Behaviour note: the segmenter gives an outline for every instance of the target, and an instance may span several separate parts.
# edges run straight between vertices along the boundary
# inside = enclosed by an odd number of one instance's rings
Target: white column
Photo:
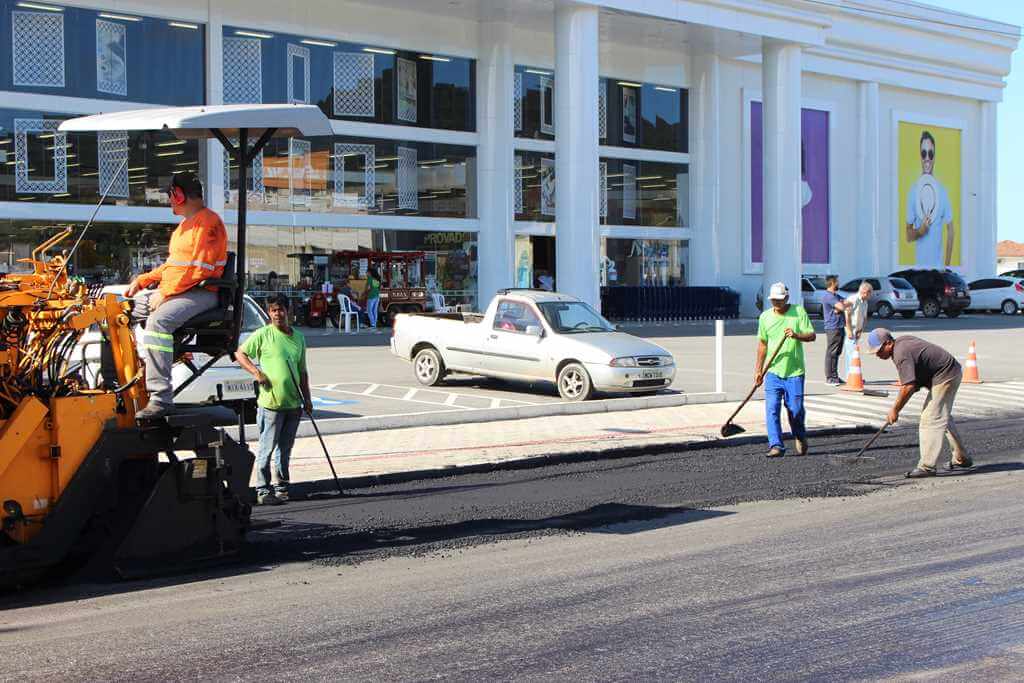
[[[223,104],[223,24],[219,2],[210,2],[208,10],[208,16],[206,33],[207,65],[206,101],[211,104]],[[224,186],[227,181],[223,172],[223,160],[224,148],[217,139],[209,139],[205,145],[205,170],[206,184],[205,189],[207,206],[219,214],[224,214]],[[226,227],[234,239],[236,226],[232,224]]]
[[[480,55],[477,64],[477,129],[479,133],[479,145],[477,151],[477,203],[480,228],[478,239],[478,305],[481,309],[486,306],[497,290],[514,286],[513,171],[514,156],[513,141],[513,80],[514,66],[511,48],[511,25],[505,21],[481,22],[479,32]]]
[[[976,222],[968,221],[969,212],[962,208],[960,220],[956,227],[960,232],[961,257],[968,279],[987,277],[996,272],[996,246],[998,235],[997,187],[998,183],[997,162],[997,102],[985,101],[980,103],[979,161],[980,171],[978,182],[974,185],[977,198]],[[964,207],[970,206],[970,202],[961,202]]]
[[[575,296],[595,307],[599,307],[599,231],[598,78],[599,11],[596,7],[560,1],[555,12],[555,41],[556,231],[556,275],[558,291]]]
[[[766,40],[762,48],[764,169],[763,190],[764,220],[764,262],[763,281],[766,294],[772,282],[783,281],[789,286],[792,303],[801,304],[802,228],[801,174],[801,49],[798,45]]]
[[[851,277],[883,274],[891,270],[892,260],[892,241],[883,237],[880,203],[880,177],[879,138],[880,130],[879,85],[875,82],[859,82],[858,87],[858,121],[856,234],[839,241],[848,249],[852,249],[856,254],[855,260],[845,260],[846,264],[855,265],[857,273],[840,273],[842,282]],[[834,258],[833,263],[841,262]]]
[[[690,153],[689,180],[691,205],[689,224],[694,229],[690,245],[690,274],[687,284],[700,286],[721,284],[720,185],[720,60],[717,54],[694,55],[692,62],[693,75],[690,93]]]

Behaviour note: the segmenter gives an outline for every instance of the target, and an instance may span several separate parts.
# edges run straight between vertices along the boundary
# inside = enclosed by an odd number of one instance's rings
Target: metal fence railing
[[[691,320],[731,319],[739,316],[740,294],[729,287],[712,286],[696,287],[647,286],[616,286],[601,288],[602,315],[612,320],[645,322]]]

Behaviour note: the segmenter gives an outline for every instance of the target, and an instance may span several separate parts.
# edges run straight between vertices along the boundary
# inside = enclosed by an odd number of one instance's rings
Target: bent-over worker
[[[147,406],[136,414],[136,418],[147,419],[161,417],[173,407],[173,388],[171,382],[174,332],[190,319],[216,306],[218,302],[216,288],[202,288],[197,286],[202,280],[222,277],[227,257],[227,234],[221,218],[204,205],[202,184],[193,173],[183,172],[173,176],[168,191],[172,212],[183,218],[170,237],[168,258],[165,263],[150,272],[139,275],[130,283],[126,295],[133,298],[143,290],[156,286],[157,290],[148,294],[149,315],[145,327],[143,355],[149,401]]]
[[[883,359],[891,359],[896,366],[901,389],[887,417],[888,424],[895,424],[903,407],[918,390],[927,388],[928,392],[921,412],[919,426],[919,440],[920,458],[917,466],[905,474],[909,479],[935,476],[937,463],[941,454],[943,436],[948,442],[953,453],[948,465],[951,470],[972,468],[974,464],[965,449],[952,417],[953,404],[962,379],[962,369],[958,361],[944,349],[922,339],[907,335],[895,339],[886,328],[878,328],[869,333],[867,340],[868,351]]]

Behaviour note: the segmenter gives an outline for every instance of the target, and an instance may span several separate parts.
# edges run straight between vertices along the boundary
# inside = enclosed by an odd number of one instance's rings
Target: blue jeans
[[[367,314],[370,321],[370,326],[376,329],[377,325],[378,315],[380,300],[377,296],[374,298],[368,299],[367,304]]]
[[[259,443],[257,459],[258,476],[257,495],[269,493],[272,489],[271,460],[273,455],[274,473],[277,483],[273,490],[286,493],[289,482],[289,462],[301,416],[301,409],[295,409],[276,411],[260,407],[258,411],[257,426],[259,433]]]
[[[769,448],[777,447],[786,450],[782,440],[781,415],[781,407],[784,402],[787,411],[790,428],[794,438],[802,439],[806,437],[804,399],[804,375],[787,378],[781,378],[773,373],[766,373],[764,379],[766,422]]]

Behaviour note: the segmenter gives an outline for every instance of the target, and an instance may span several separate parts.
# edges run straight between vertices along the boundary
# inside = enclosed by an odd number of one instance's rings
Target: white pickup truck
[[[429,386],[440,384],[449,373],[456,372],[506,379],[555,382],[562,398],[569,401],[586,400],[596,392],[619,393],[653,393],[670,385],[676,375],[673,356],[662,347],[618,330],[588,305],[570,296],[544,291],[512,289],[499,292],[483,314],[400,314],[395,319],[391,344],[392,353],[412,363],[417,382]]]

